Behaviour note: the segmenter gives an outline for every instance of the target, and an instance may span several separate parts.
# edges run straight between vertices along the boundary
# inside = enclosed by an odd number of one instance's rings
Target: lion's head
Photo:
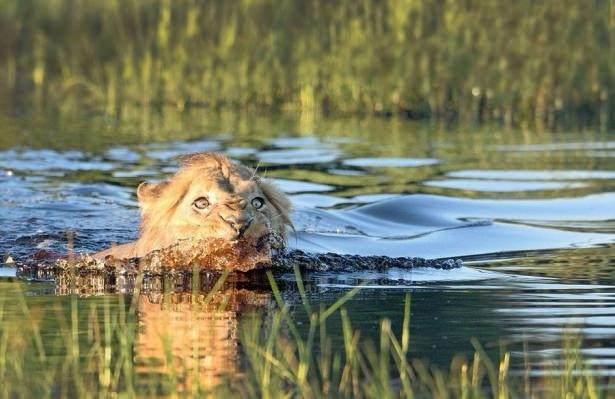
[[[286,227],[291,225],[289,214],[290,210],[290,202],[283,193],[270,183],[258,177],[254,170],[233,162],[223,155],[212,153],[195,153],[180,158],[180,170],[168,180],[156,184],[143,182],[136,191],[141,211],[141,221],[140,236],[135,244],[134,251],[135,256],[142,256],[154,250],[168,247],[181,240],[221,239],[228,243],[253,245],[271,236],[277,237],[281,246],[286,236]]]

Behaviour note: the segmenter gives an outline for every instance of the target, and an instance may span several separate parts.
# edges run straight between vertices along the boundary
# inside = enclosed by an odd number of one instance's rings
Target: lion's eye
[[[251,202],[252,206],[257,209],[259,209],[264,205],[265,201],[262,197],[256,197],[251,200]]]
[[[202,210],[207,208],[208,206],[209,208],[210,203],[208,199],[204,197],[199,197],[193,202],[193,206],[198,209]]]

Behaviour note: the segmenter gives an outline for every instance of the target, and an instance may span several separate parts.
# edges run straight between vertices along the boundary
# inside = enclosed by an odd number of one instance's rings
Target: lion
[[[179,157],[180,169],[170,179],[156,184],[144,182],[137,187],[137,196],[141,212],[140,233],[136,241],[109,248],[93,255],[96,259],[107,259],[111,257],[117,259],[140,258],[153,252],[176,246],[181,242],[213,242],[219,250],[220,245],[230,248],[248,247],[252,250],[241,254],[261,252],[283,247],[286,239],[287,227],[293,227],[289,216],[291,207],[288,197],[271,183],[257,176],[256,171],[234,162],[222,154],[214,153],[195,153]],[[207,252],[213,245],[198,247]]]

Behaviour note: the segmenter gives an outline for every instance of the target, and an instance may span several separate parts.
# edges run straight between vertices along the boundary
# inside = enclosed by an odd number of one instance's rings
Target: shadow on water
[[[146,134],[130,125],[117,126],[117,138],[103,121],[48,126],[53,135],[45,135],[24,120],[13,120],[0,145],[0,253],[19,259],[40,250],[91,252],[113,243],[131,240],[137,235],[138,213],[134,189],[141,180],[159,180],[176,170],[174,156],[193,151],[220,151],[255,167],[285,190],[295,206],[293,217],[297,233],[289,239],[289,246],[316,252],[437,258],[461,257],[467,261],[462,269],[342,273],[308,273],[304,277],[308,297],[313,304],[328,305],[357,285],[365,285],[346,305],[354,326],[374,338],[380,317],[388,317],[399,331],[406,292],[412,294],[411,355],[447,367],[454,354],[472,352],[470,338],[475,337],[493,352],[503,343],[515,350],[521,363],[523,344],[528,346],[532,360],[538,365],[557,355],[565,327],[573,328],[585,338],[582,348],[597,374],[615,374],[615,266],[613,262],[615,183],[614,143],[609,135],[584,132],[525,135],[521,132],[502,133],[484,128],[473,131],[442,131],[434,127],[379,120],[319,121],[306,128],[302,123],[270,118],[245,121],[203,116]],[[263,313],[271,305],[269,285],[239,284],[221,290],[217,302],[230,304],[223,312],[207,307],[194,314],[195,299],[180,288],[159,283],[137,299],[144,330],[136,349],[155,366],[152,375],[162,372],[163,347],[153,345],[150,335],[169,328],[192,343],[188,330],[208,330],[212,336],[197,345],[209,353],[205,358],[190,358],[208,371],[212,361],[233,370],[236,353],[236,328],[245,307]],[[66,307],[65,292],[45,282],[22,281],[33,313],[42,314],[51,306]],[[294,274],[277,273],[276,278],[295,318],[302,319]],[[77,302],[84,310],[101,296],[82,296]],[[3,287],[14,274],[13,269],[0,267]],[[90,132],[98,141],[79,141],[77,132]],[[340,321],[331,319],[330,331],[341,331]],[[205,285],[197,288],[196,297],[209,295]],[[101,297],[130,295],[129,290],[119,291]],[[172,347],[170,351],[180,357],[184,349]],[[0,291],[10,301],[11,289]]]

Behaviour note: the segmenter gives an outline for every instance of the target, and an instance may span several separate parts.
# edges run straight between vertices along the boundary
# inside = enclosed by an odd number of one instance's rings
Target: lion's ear
[[[162,190],[168,183],[166,182],[162,182],[157,184],[153,183],[141,182],[137,188],[137,196],[139,203],[142,207],[153,199],[158,198]]]

